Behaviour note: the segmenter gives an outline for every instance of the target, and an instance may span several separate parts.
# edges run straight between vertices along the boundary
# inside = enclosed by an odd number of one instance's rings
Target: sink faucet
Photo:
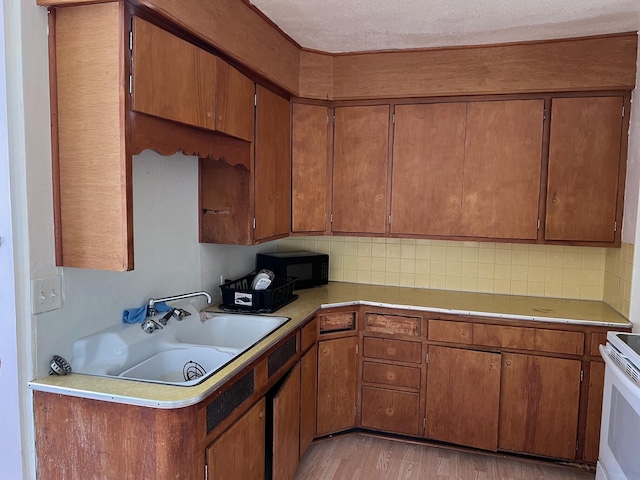
[[[212,301],[210,294],[204,291],[196,292],[179,295],[169,297],[154,299],[153,298],[149,299],[147,307],[147,316],[150,317],[157,313],[155,306],[155,302],[170,301],[189,298],[199,296],[205,296],[209,305]]]

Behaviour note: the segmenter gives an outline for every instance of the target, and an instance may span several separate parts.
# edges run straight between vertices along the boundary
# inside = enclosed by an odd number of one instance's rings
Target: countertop
[[[179,408],[196,404],[223,386],[226,381],[286,335],[297,328],[319,308],[364,304],[368,305],[456,314],[468,314],[508,319],[625,327],[632,326],[629,321],[604,302],[475,293],[333,282],[326,286],[296,291],[299,296],[297,300],[277,311],[277,315],[290,317],[291,320],[199,385],[185,387],[157,384],[79,374],[63,376],[54,375],[29,382],[30,389],[113,402],[160,408]],[[217,311],[217,307],[213,306],[204,310]]]

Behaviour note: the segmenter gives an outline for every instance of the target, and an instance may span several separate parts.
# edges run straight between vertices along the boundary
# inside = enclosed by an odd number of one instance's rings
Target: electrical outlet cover
[[[62,300],[61,277],[59,276],[48,277],[48,278],[32,280],[32,300],[33,314],[37,314],[61,308],[62,306]]]

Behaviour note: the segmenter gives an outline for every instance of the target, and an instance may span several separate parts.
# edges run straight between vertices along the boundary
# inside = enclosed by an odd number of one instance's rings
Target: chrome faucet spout
[[[155,307],[155,303],[160,302],[177,300],[195,297],[198,296],[205,296],[209,305],[212,301],[212,298],[210,294],[205,291],[199,291],[201,292],[196,292],[178,295],[173,296],[169,297],[161,298],[154,299],[154,298],[149,299],[147,307],[147,316],[154,316],[157,312]]]

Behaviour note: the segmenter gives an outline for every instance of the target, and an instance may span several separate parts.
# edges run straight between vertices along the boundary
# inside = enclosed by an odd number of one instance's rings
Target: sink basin
[[[245,349],[253,345],[285,322],[289,318],[285,317],[219,313],[206,313],[206,317],[200,329],[183,329],[176,331],[176,338],[179,342],[192,344],[211,345],[239,349]]]
[[[143,331],[138,324],[121,324],[74,341],[71,365],[74,372],[102,376],[184,386],[194,385],[202,381],[247,350],[288,321],[289,317],[227,313],[198,312],[189,302],[175,302],[173,306],[182,308],[192,314],[181,321],[171,318],[163,328],[150,334]],[[186,363],[192,360],[199,364],[205,373],[202,377],[185,379],[182,370]],[[157,321],[164,313],[152,317]]]
[[[224,351],[214,347],[193,346],[164,351],[153,356],[120,374],[119,377],[138,380],[183,385],[194,385],[202,381],[227,363],[237,354],[237,350],[230,350]]]

